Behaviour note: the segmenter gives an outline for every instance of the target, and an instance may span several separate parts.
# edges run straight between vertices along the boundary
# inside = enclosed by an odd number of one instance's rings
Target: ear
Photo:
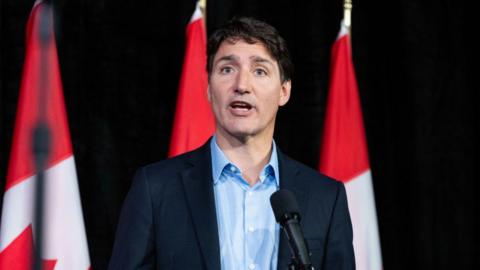
[[[290,80],[283,82],[281,88],[279,103],[279,106],[282,106],[286,104],[289,100],[291,92],[291,80]]]

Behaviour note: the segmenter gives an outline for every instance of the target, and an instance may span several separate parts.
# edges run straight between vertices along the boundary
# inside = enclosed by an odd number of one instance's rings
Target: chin
[[[234,131],[229,131],[229,133],[233,136],[237,138],[246,138],[254,135],[256,134],[248,131],[242,130],[232,130]]]
[[[226,129],[227,133],[236,138],[239,140],[247,139],[249,137],[256,135],[256,132],[250,128],[244,128],[236,127],[234,128]]]

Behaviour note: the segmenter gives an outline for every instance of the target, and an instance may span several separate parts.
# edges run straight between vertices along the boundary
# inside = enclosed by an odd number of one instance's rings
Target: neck
[[[217,131],[216,136],[217,144],[229,160],[239,167],[242,172],[242,175],[251,186],[255,185],[259,180],[259,176],[262,170],[269,161],[272,153],[272,143],[273,139],[271,135],[263,138],[253,137],[239,139],[232,136],[229,136]]]

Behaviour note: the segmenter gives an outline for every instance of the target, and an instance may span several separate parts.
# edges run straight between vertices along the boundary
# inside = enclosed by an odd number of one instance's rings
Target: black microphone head
[[[299,219],[299,208],[296,199],[295,195],[291,191],[284,189],[280,189],[272,194],[270,198],[271,205],[275,216],[276,221],[279,223],[283,223],[284,219],[290,216],[296,215]]]

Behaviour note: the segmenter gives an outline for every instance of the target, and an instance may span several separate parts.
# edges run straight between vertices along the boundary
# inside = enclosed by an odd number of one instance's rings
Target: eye
[[[233,68],[229,66],[224,66],[226,67],[221,67],[220,69],[220,73],[223,74],[229,74],[233,72]]]
[[[264,69],[258,68],[254,70],[254,74],[257,76],[263,76],[267,75],[267,73]]]

